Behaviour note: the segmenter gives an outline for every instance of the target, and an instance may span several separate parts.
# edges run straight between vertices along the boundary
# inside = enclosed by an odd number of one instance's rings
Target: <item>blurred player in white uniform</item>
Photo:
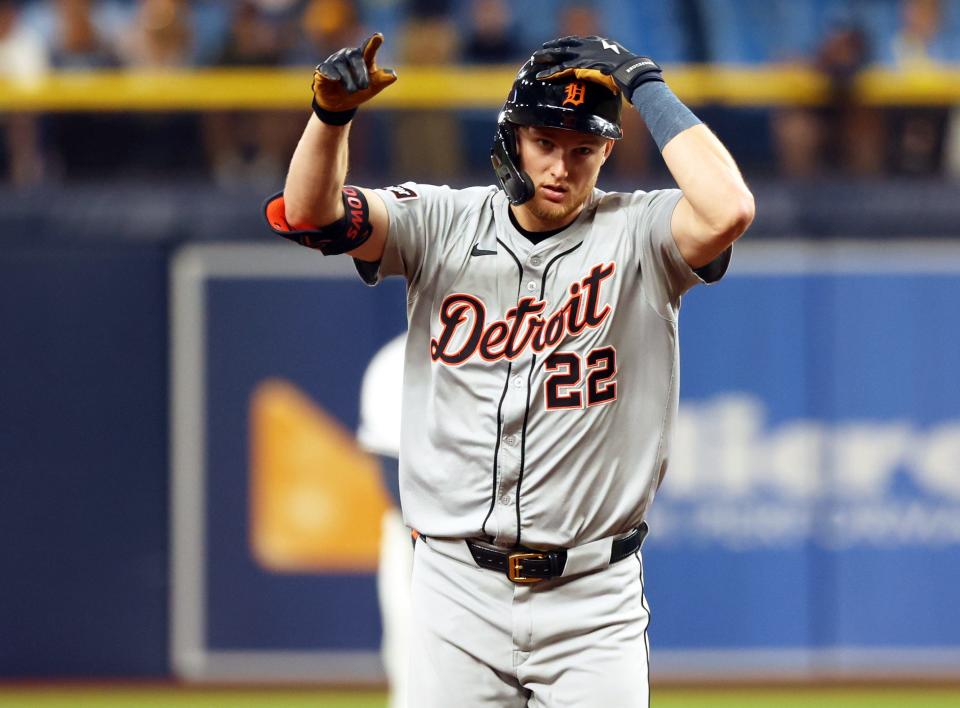
[[[390,690],[389,708],[402,708],[406,707],[406,684],[410,613],[410,585],[413,555],[410,530],[404,525],[399,503],[398,464],[400,441],[404,346],[407,337],[403,334],[390,341],[377,352],[368,366],[363,379],[358,441],[366,451],[377,456],[383,473],[384,484],[394,504],[384,515],[382,523],[381,548],[377,580],[383,632],[382,653]]]

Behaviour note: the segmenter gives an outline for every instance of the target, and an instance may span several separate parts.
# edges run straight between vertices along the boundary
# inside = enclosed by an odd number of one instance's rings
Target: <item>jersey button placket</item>
[[[494,514],[497,520],[498,534],[494,542],[512,544],[517,536],[517,516],[515,505],[518,501],[517,488],[521,471],[521,456],[523,445],[523,435],[521,431],[526,414],[528,395],[527,388],[532,352],[527,350],[514,360],[503,407],[503,429],[511,431],[503,434],[499,460],[499,476]],[[518,301],[525,297],[540,298],[540,276],[529,267],[523,270]],[[531,257],[529,262],[532,266],[535,257]]]
[[[503,430],[498,459],[498,477],[494,513],[496,520],[497,536],[494,542],[502,544],[512,544],[516,537],[517,528],[516,513],[513,506],[520,469],[521,430],[525,408],[526,394],[524,370],[523,365],[515,367],[510,379],[503,410]]]

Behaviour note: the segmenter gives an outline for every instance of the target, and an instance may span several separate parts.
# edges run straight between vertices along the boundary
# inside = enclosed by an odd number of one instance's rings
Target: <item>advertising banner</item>
[[[681,406],[669,471],[648,518],[651,529],[644,551],[654,676],[744,678],[771,671],[791,676],[889,674],[945,676],[960,669],[960,611],[953,595],[960,584],[960,329],[954,324],[960,304],[960,248],[919,243],[795,243],[739,246],[723,283],[686,295],[681,314]],[[216,246],[189,247],[179,253],[173,273],[173,661],[180,676],[199,679],[374,681],[382,679],[376,581],[379,518],[392,503],[376,461],[355,444],[361,378],[375,352],[405,328],[404,283],[397,279],[372,290],[361,283],[348,259],[325,259],[292,246]]]

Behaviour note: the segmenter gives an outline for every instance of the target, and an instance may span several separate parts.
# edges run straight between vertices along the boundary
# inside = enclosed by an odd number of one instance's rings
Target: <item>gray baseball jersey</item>
[[[401,498],[406,524],[429,536],[486,538],[501,546],[570,547],[637,528],[653,498],[668,462],[670,436],[678,405],[678,316],[681,294],[702,280],[683,260],[670,231],[671,215],[682,193],[678,190],[624,193],[594,191],[581,215],[563,231],[535,245],[512,226],[504,193],[493,186],[460,190],[411,183],[378,191],[387,206],[390,221],[386,249],[378,268],[357,266],[368,283],[392,274],[406,277],[409,329],[405,358],[400,467]]]

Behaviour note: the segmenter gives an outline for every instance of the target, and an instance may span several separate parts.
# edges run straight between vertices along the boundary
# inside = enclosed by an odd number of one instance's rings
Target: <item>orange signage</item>
[[[252,398],[250,412],[251,438],[251,509],[250,540],[254,557],[262,567],[277,572],[374,572],[378,566],[381,520],[390,503],[382,483],[377,461],[359,448],[351,432],[291,383],[279,380],[268,380],[259,385]]]

